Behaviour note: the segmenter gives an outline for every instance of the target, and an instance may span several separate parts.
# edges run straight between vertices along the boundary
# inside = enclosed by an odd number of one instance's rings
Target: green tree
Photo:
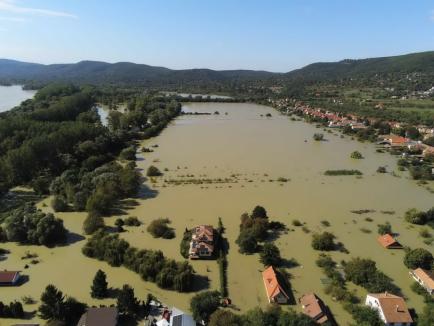
[[[256,252],[258,246],[256,238],[252,230],[246,229],[241,231],[236,241],[236,242],[239,246],[239,249],[241,253],[245,253],[250,254]]]
[[[363,159],[363,155],[358,151],[353,151],[350,156],[351,158],[356,159]]]
[[[258,205],[256,206],[255,206],[252,212],[251,217],[253,219],[260,218],[264,218],[262,219],[268,218],[267,213],[264,207]]]
[[[210,319],[208,325],[211,326],[237,326],[241,325],[241,317],[227,310],[217,309],[210,317]]]
[[[202,292],[197,294],[193,296],[190,302],[190,308],[193,314],[193,318],[198,321],[203,320],[207,322],[212,314],[217,310],[220,304],[220,293],[217,291],[208,291]]]
[[[412,269],[421,268],[429,270],[432,268],[434,259],[432,254],[428,250],[421,248],[416,248],[418,249],[408,250],[406,253],[404,259],[404,263],[407,267]]]
[[[426,223],[427,218],[426,213],[418,210],[414,208],[407,210],[404,217],[406,221],[413,224],[422,225]]]
[[[103,218],[96,213],[90,212],[86,218],[83,223],[83,229],[85,233],[89,235],[94,233],[98,230],[102,228],[104,228],[105,224]]]
[[[108,284],[106,279],[106,275],[102,270],[98,270],[95,275],[92,286],[91,287],[91,296],[94,298],[99,298],[99,299],[107,297],[108,293]]]
[[[152,165],[150,166],[149,166],[147,170],[147,174],[145,174],[149,177],[154,177],[161,176],[162,174],[162,172],[156,167]]]
[[[56,286],[49,284],[44,291],[41,296],[41,304],[38,309],[40,317],[45,320],[61,320],[64,316],[64,296],[62,292],[55,287]]]
[[[318,234],[313,234],[312,243],[312,245],[313,249],[317,250],[326,251],[334,250],[336,248],[336,244],[334,242],[335,237],[332,233],[328,232],[324,232],[322,233]]]
[[[134,293],[134,289],[128,285],[125,284],[119,292],[117,299],[117,306],[119,310],[119,312],[130,316],[134,316],[137,314],[139,306],[138,300],[136,298]]]
[[[386,224],[379,224],[378,227],[378,234],[383,235],[388,234],[392,234],[392,228],[390,223],[388,222],[384,223]]]
[[[282,259],[280,255],[280,251],[278,247],[272,243],[265,243],[260,254],[260,262],[265,266],[280,266]]]
[[[430,326],[434,325],[434,302],[430,303],[427,303],[423,309],[423,310],[422,314],[420,314],[418,322],[418,326]]]

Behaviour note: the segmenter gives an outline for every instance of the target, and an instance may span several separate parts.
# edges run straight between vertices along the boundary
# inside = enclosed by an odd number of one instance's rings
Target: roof
[[[395,240],[392,235],[388,234],[383,234],[385,235],[380,235],[377,239],[380,244],[384,247],[387,248],[393,246],[398,247],[402,247],[400,243]]]
[[[324,308],[324,305],[319,297],[317,297],[314,293],[310,293],[302,296],[299,300],[302,306],[303,312],[305,314],[319,323],[327,322],[328,318],[326,312]]]
[[[78,323],[77,326],[98,326],[102,325],[107,326],[117,326],[118,309],[115,307],[101,307],[99,308],[89,308],[86,313],[83,314]]]
[[[262,275],[267,294],[268,298],[272,298],[276,296],[280,293],[284,295],[285,297],[289,299],[289,296],[288,296],[279,282],[275,271],[273,267],[271,266],[270,266],[262,272]]]
[[[425,286],[431,289],[434,289],[434,276],[432,272],[430,271],[425,270],[421,268],[418,268],[412,271],[412,273],[416,276],[423,282]]]
[[[8,271],[4,270],[6,271],[0,271],[0,283],[13,283],[17,276],[18,276],[19,272],[17,271]]]
[[[213,237],[214,231],[213,227],[209,225],[200,225],[195,228],[195,230],[193,236],[199,238],[205,238],[209,241],[213,241]]]
[[[367,295],[378,299],[380,307],[387,323],[412,323],[413,321],[403,298],[386,292],[384,293],[369,294]]]

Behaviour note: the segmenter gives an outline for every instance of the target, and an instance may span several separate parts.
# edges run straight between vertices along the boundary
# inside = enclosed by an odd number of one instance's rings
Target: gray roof
[[[113,307],[102,307],[100,308],[89,308],[86,313],[83,314],[78,323],[77,326],[116,326],[117,324],[118,312],[117,308]]]

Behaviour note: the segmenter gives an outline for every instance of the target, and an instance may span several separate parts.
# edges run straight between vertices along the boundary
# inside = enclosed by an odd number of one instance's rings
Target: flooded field
[[[325,230],[333,232],[351,253],[331,253],[337,261],[355,256],[368,257],[376,261],[379,268],[394,280],[408,300],[408,305],[420,311],[423,305],[422,299],[409,289],[412,281],[402,261],[403,251],[386,251],[377,244],[377,224],[389,221],[404,246],[434,248],[424,244],[418,233],[419,227],[410,228],[401,218],[405,210],[412,207],[427,209],[433,206],[434,195],[396,171],[396,159],[388,154],[376,153],[374,145],[361,143],[325,132],[326,141],[316,142],[311,138],[318,130],[312,125],[281,116],[271,108],[252,104],[230,104],[199,103],[184,105],[184,111],[213,113],[209,115],[189,115],[179,117],[156,138],[144,141],[142,145],[154,149],[152,153],[138,154],[138,168],[146,170],[149,165],[156,165],[165,175],[146,182],[148,196],[144,199],[137,199],[138,205],[127,211],[127,215],[136,216],[144,223],[139,228],[128,227],[122,237],[138,248],[160,249],[169,257],[180,260],[179,246],[183,231],[198,224],[217,224],[218,217],[222,218],[230,246],[228,258],[229,295],[235,305],[242,311],[258,306],[266,307],[267,301],[260,272],[263,268],[257,255],[240,255],[235,240],[239,232],[240,214],[250,212],[256,204],[266,208],[271,219],[285,223],[290,230],[275,241],[285,259],[296,259],[298,266],[288,269],[292,276],[291,283],[296,299],[306,292],[315,291],[328,305],[340,325],[348,325],[350,317],[341,306],[324,293],[321,278],[325,277],[315,263],[319,253],[310,248],[312,232]],[[113,299],[95,300],[90,297],[90,285],[97,269],[102,269],[107,273],[109,285],[116,288],[127,282],[134,287],[136,295],[142,300],[151,292],[168,305],[188,310],[190,294],[184,294],[158,289],[154,284],[142,281],[138,275],[123,268],[114,268],[105,263],[84,257],[80,249],[85,244],[81,228],[85,213],[59,213],[67,228],[73,233],[70,245],[58,248],[26,247],[8,243],[0,246],[12,250],[6,260],[0,261],[0,269],[21,270],[30,280],[18,288],[1,288],[1,301],[9,301],[29,294],[37,300],[47,284],[53,283],[69,295],[94,305],[114,303]],[[171,219],[177,237],[171,240],[155,239],[145,230],[150,221],[159,217]],[[209,289],[219,289],[218,269],[216,261],[193,261],[193,265],[198,274],[209,276]],[[357,169],[363,172],[363,176],[323,176],[326,169]],[[28,262],[20,258],[27,251],[38,254],[40,263],[23,269]],[[302,221],[310,233],[291,225],[293,218]],[[357,149],[366,159],[352,160],[349,154]],[[388,172],[395,171],[397,175],[376,173],[378,166],[387,166]],[[49,198],[37,205],[45,210],[49,210]],[[351,210],[370,209],[371,213],[358,215]],[[106,218],[107,224],[112,225],[118,216]],[[321,226],[322,219],[331,222],[329,227]],[[26,311],[36,309],[37,305],[26,305]],[[287,178],[289,182],[279,182],[277,178]],[[358,287],[358,295],[363,296],[364,292]],[[7,321],[0,320],[0,325],[8,325]]]

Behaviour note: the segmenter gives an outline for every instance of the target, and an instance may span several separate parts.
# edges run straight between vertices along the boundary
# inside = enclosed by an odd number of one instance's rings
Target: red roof
[[[280,293],[288,299],[289,297],[286,293],[283,288],[280,284],[278,280],[277,276],[272,266],[270,266],[262,272],[263,279],[267,294],[267,296],[269,300],[275,297]]]
[[[367,295],[378,299],[380,307],[382,311],[387,323],[412,323],[413,321],[403,298],[386,292],[386,293],[369,294]]]
[[[377,240],[384,248],[402,248],[401,244],[394,239],[390,234],[386,234],[384,235],[380,235]]]
[[[326,312],[326,308],[320,298],[313,293],[309,293],[302,296],[299,300],[302,306],[302,310],[304,314],[315,320],[317,323],[321,324],[329,320]]]
[[[19,272],[17,271],[0,271],[0,283],[12,283],[17,280],[16,279],[18,276]]]

